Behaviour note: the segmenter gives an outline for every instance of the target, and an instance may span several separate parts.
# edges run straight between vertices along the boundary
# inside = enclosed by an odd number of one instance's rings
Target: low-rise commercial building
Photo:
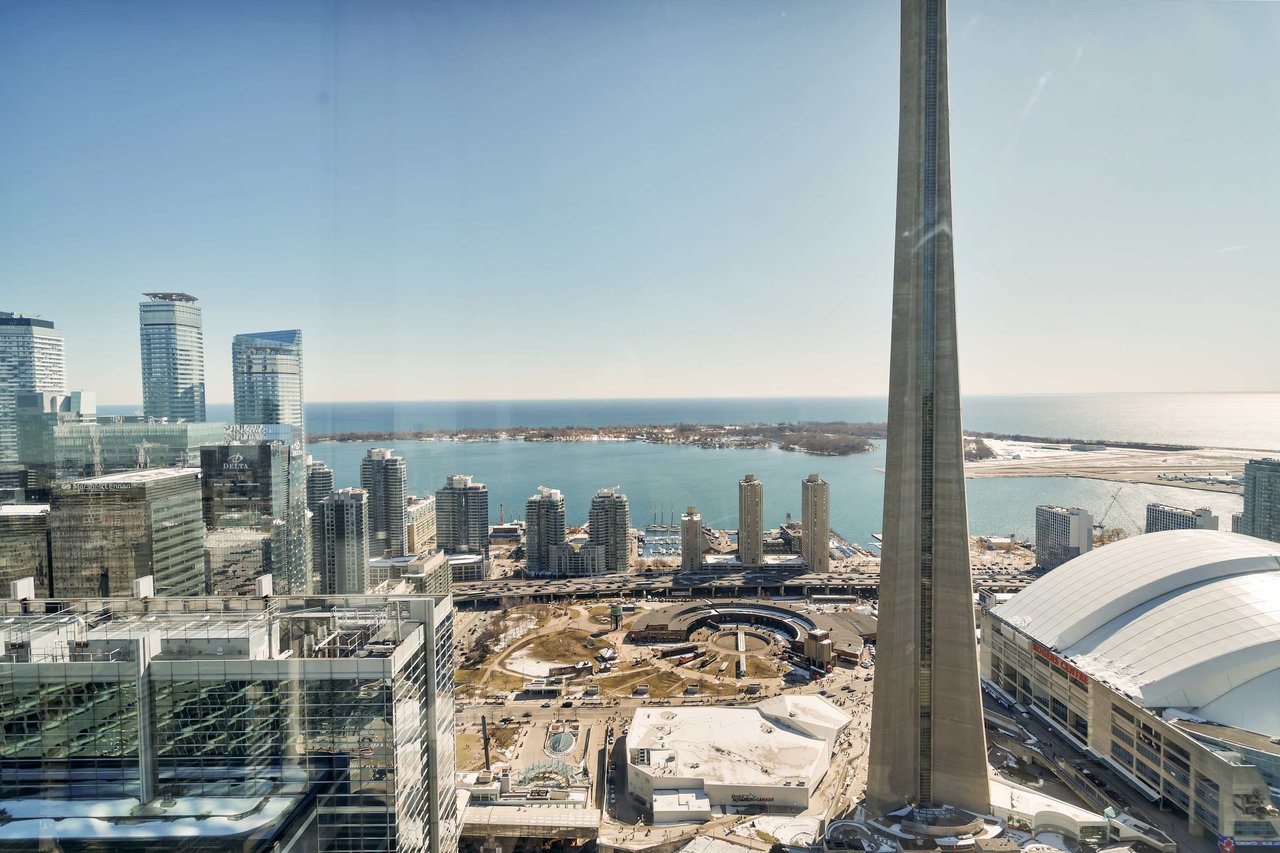
[[[603,545],[589,543],[581,538],[552,545],[548,550],[548,573],[553,577],[589,577],[598,576],[609,572],[607,548]]]
[[[752,707],[641,707],[636,710],[626,736],[628,790],[651,806],[655,823],[705,820],[730,808],[756,807],[770,813],[797,814],[808,807],[810,796],[825,775],[836,740],[852,717],[819,696],[791,695],[772,698]]]
[[[1064,564],[1006,602],[982,613],[982,671],[991,686],[1124,776],[1144,797],[1186,818],[1191,833],[1232,838],[1237,846],[1280,846],[1280,642],[1280,544],[1213,530],[1178,530],[1125,539]]]
[[[453,583],[460,583],[489,580],[492,573],[492,560],[482,553],[474,553],[462,552],[446,555],[451,571]]]
[[[452,567],[448,557],[441,551],[433,551],[419,554],[393,558],[387,557],[370,559],[367,580],[369,587],[373,588],[389,581],[407,580],[416,593],[439,596],[450,593],[452,578]]]

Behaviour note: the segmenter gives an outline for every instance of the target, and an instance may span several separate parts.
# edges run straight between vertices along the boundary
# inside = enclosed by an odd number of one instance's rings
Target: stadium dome
[[[1251,537],[1211,530],[1177,530],[1137,536],[1094,550],[1059,566],[992,613],[1063,656],[1087,674],[1152,709],[1180,709],[1205,720],[1262,733],[1280,733],[1280,544]]]

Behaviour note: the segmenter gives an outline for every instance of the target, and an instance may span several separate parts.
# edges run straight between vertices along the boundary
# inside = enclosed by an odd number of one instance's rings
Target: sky
[[[11,0],[0,5],[0,309],[51,318],[66,335],[69,387],[96,390],[100,404],[140,401],[137,304],[143,291],[189,291],[203,305],[208,400],[230,401],[230,340],[237,332],[303,328],[308,400],[846,396],[882,394],[887,389],[896,151],[898,4],[889,0],[681,0],[677,2],[308,2]],[[1274,73],[1280,4],[1162,0],[951,0],[950,9],[952,160],[962,389],[969,393],[1216,390],[1278,392],[1280,76]]]

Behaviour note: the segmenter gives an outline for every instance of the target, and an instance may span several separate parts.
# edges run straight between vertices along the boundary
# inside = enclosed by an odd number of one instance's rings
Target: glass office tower
[[[241,424],[289,424],[304,430],[302,332],[296,329],[235,335],[232,349],[235,420]]]
[[[64,344],[62,336],[51,321],[0,311],[0,467],[17,463],[17,422],[16,403],[18,394],[38,392],[64,393],[66,384]]]
[[[144,415],[149,418],[203,422],[206,418],[202,316],[196,297],[183,293],[147,293],[148,300],[139,304],[141,357]]]
[[[251,579],[245,576],[245,567],[253,563],[243,550],[257,541],[262,549],[257,559],[263,572],[271,573],[276,594],[304,594],[310,591],[309,533],[307,520],[305,455],[284,441],[251,441],[206,446],[201,449],[202,516],[208,533],[221,532],[207,543],[217,547],[207,553],[211,593],[230,594],[252,589]],[[222,532],[234,528],[239,534]]]
[[[53,594],[62,597],[132,595],[134,581],[152,575],[157,595],[200,595],[205,591],[200,473],[192,469],[149,469],[56,484],[51,491],[49,523],[52,556]]]
[[[289,849],[341,853],[369,850],[454,853],[459,833],[454,782],[453,611],[449,597],[276,597],[270,598],[101,599],[64,602],[0,602],[0,782],[0,804],[10,819],[0,825],[0,849],[137,850],[248,851]]]
[[[68,395],[20,395],[18,406],[19,463],[29,471],[37,473],[42,482],[89,477],[144,468],[199,467],[201,446],[224,442],[227,428],[221,423],[161,422],[135,417],[116,416],[96,417],[91,395],[74,392]]]

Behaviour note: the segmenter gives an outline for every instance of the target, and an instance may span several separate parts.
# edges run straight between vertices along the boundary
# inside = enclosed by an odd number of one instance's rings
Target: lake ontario
[[[523,518],[525,501],[541,484],[564,491],[570,524],[582,524],[595,489],[617,485],[629,497],[634,527],[677,516],[688,504],[698,507],[708,525],[733,529],[737,524],[737,480],[754,472],[765,484],[766,524],[774,527],[800,508],[800,480],[815,471],[832,484],[832,527],[849,540],[868,546],[881,524],[884,449],[880,441],[873,452],[842,457],[821,457],[770,449],[715,449],[633,442],[403,441],[387,442],[320,442],[310,446],[310,453],[332,465],[338,487],[358,485],[360,460],[370,446],[391,446],[406,459],[411,493],[432,494],[450,473],[469,473],[489,487],[492,519],[496,523],[501,503],[507,519]],[[307,404],[308,430],[311,434],[402,430],[629,425],[649,423],[720,423],[822,421],[880,422],[886,418],[885,398],[325,403]],[[966,430],[1067,438],[1280,450],[1280,394],[1202,394],[1116,394],[1029,396],[970,396],[963,401]],[[974,534],[1033,536],[1035,505],[1044,503],[1083,507],[1111,526],[1139,533],[1149,501],[1213,509],[1225,530],[1241,505],[1240,496],[1205,491],[1074,478],[1030,477],[968,480],[969,527]],[[230,406],[209,405],[209,420],[231,420]],[[104,411],[126,413],[137,407],[103,407]]]

